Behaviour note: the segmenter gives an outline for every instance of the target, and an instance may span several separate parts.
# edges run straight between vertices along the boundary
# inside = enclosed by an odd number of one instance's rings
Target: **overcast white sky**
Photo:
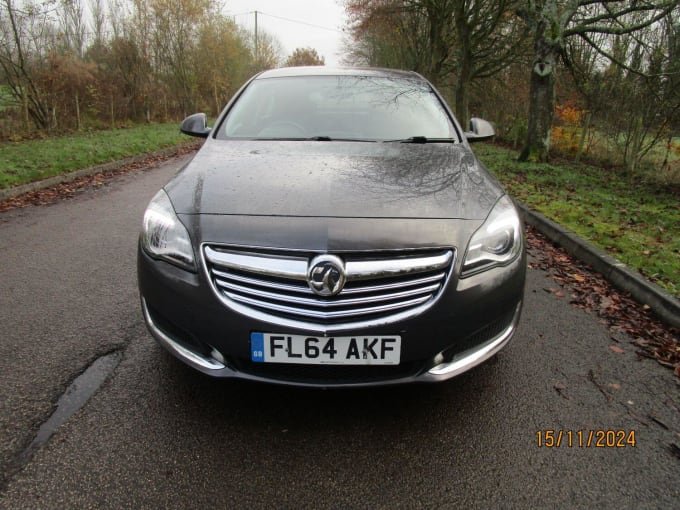
[[[254,11],[258,10],[258,29],[263,29],[277,38],[282,45],[286,57],[299,47],[311,47],[317,50],[318,54],[324,57],[327,65],[339,65],[342,57],[342,31],[345,19],[344,10],[339,0],[226,0],[225,10],[227,15],[235,15],[234,19],[239,24],[252,30],[254,26]]]

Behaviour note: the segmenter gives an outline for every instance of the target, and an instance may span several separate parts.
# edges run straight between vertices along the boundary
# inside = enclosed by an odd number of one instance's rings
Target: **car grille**
[[[343,253],[338,254],[345,266],[346,282],[341,292],[334,296],[320,296],[312,291],[307,282],[308,265],[318,253],[299,253],[268,251],[241,250],[225,247],[206,245],[203,250],[205,262],[213,290],[223,303],[234,310],[257,319],[305,329],[329,330],[329,325],[338,328],[386,324],[420,313],[432,306],[443,290],[455,261],[455,250],[445,249],[414,252]]]

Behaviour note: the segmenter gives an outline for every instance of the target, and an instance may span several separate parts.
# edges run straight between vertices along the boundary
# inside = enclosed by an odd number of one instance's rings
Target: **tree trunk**
[[[426,77],[436,84],[440,84],[442,77],[442,67],[448,56],[448,47],[445,40],[445,30],[450,20],[446,13],[440,11],[436,2],[429,1],[424,4],[429,26],[428,36],[430,52],[430,61],[426,73]]]
[[[629,129],[631,130],[627,135],[626,140],[626,144],[624,148],[624,165],[627,176],[632,177],[636,170],[642,150],[642,146],[644,142],[644,135],[643,131],[642,120],[639,116],[635,116],[631,121]]]
[[[457,80],[455,92],[455,104],[456,116],[461,125],[464,130],[468,130],[470,117],[469,108],[469,88],[471,80],[471,67],[463,65],[461,69],[460,74]]]
[[[213,89],[215,105],[215,116],[218,116],[220,111],[220,106],[218,93],[217,88],[217,81],[214,77],[213,80]]]
[[[37,130],[49,129],[49,112],[36,86],[34,76],[30,71],[24,54],[26,42],[15,16],[17,11],[10,0],[4,2],[6,8],[11,34],[6,34],[3,46],[9,47],[13,46],[13,50],[4,54],[2,69],[6,82],[10,87],[15,98],[22,101],[24,108],[24,112],[28,112]]]
[[[81,129],[81,119],[80,114],[79,99],[79,95],[77,91],[75,93],[75,100],[76,120],[77,130],[80,131]]]
[[[472,30],[468,21],[468,14],[465,7],[465,2],[460,1],[455,3],[455,14],[456,32],[458,39],[458,47],[459,57],[456,72],[456,77],[457,81],[455,91],[455,113],[464,131],[469,130],[469,93],[472,80],[473,66],[473,57],[471,45]]]
[[[535,56],[531,74],[530,89],[530,101],[528,130],[526,143],[519,157],[519,161],[547,161],[549,155],[550,141],[550,130],[553,119],[555,104],[556,68],[559,52],[559,47],[549,42],[545,33],[545,28],[537,30],[534,44]]]
[[[673,135],[672,130],[669,130],[669,134],[665,149],[665,155],[664,160],[661,166],[661,169],[665,170],[669,168],[669,158],[671,150],[673,147]]]
[[[22,98],[24,116],[26,133],[30,133],[31,127],[30,123],[30,119],[28,103],[28,98],[25,93],[24,95],[23,93]]]
[[[592,117],[591,111],[588,111],[585,116],[584,122],[581,128],[582,128],[575,160],[577,164],[584,152],[586,138],[590,129]]]

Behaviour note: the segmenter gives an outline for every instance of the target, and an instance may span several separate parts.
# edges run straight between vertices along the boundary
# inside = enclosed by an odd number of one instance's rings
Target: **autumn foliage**
[[[582,123],[586,112],[570,101],[568,101],[563,104],[556,106],[555,116],[556,121],[551,130],[551,138],[553,146],[560,151],[574,153],[578,150],[580,137],[582,129]]]
[[[298,48],[286,59],[285,66],[293,67],[300,66],[323,66],[325,63],[325,59],[319,56],[315,49],[309,47],[305,48]]]
[[[105,2],[101,0],[66,0],[56,3],[46,0],[3,0],[0,4],[0,112],[0,140],[39,133],[59,133],[76,129],[116,127],[136,122],[177,120],[196,111],[203,111],[215,116],[247,78],[259,70],[279,65],[280,57],[272,37],[260,30],[258,52],[255,56],[253,34],[242,29],[220,11],[220,4],[212,0],[129,0]],[[88,16],[83,7],[86,1],[90,12]]]

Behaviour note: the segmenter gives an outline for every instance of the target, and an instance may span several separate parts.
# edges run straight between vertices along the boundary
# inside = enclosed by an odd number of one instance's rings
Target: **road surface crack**
[[[112,374],[122,359],[123,353],[119,348],[99,356],[79,373],[74,378],[67,388],[58,399],[55,410],[47,420],[42,423],[30,444],[19,453],[3,467],[0,479],[0,490],[4,490],[12,477],[28,464],[36,452],[46,444],[60,427],[72,416],[83,407]]]

